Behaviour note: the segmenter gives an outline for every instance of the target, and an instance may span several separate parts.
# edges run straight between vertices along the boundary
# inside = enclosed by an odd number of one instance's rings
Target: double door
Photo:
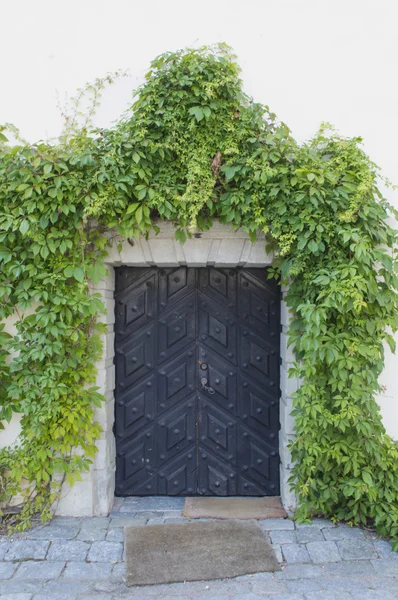
[[[116,270],[115,323],[116,409],[115,429],[117,454],[116,489],[117,495],[189,495],[250,496],[279,494],[279,466],[278,443],[279,417],[279,291],[276,282],[267,280],[266,269],[181,268],[121,268]]]

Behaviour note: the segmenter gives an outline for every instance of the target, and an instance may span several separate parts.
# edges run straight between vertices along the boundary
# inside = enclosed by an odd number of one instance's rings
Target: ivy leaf
[[[309,247],[310,251],[314,253],[318,251],[318,244],[314,241],[316,240],[310,240],[308,244],[308,249]]]
[[[70,265],[64,269],[64,276],[67,278],[71,278],[73,276],[74,272],[74,267]]]
[[[79,266],[78,266],[74,268],[73,273],[74,278],[79,282],[83,282],[84,278],[84,272],[83,267]]]
[[[127,215],[131,214],[136,211],[136,209],[141,205],[138,203],[133,203],[129,205],[127,209],[126,214]]]
[[[142,220],[143,214],[142,210],[142,206],[139,206],[135,213],[135,217],[138,224],[140,224]]]
[[[204,117],[204,112],[202,108],[198,106],[195,106],[189,109],[189,114],[193,115],[196,119],[197,122],[200,122]]]
[[[19,230],[23,235],[27,233],[30,227],[29,222],[27,219],[24,219],[21,223],[19,229]]]
[[[369,485],[373,485],[373,480],[369,472],[365,471],[363,471],[362,474],[363,481]]]

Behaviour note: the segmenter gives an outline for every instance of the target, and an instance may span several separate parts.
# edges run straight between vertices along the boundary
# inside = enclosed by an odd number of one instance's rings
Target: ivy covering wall
[[[387,218],[396,214],[377,188],[378,169],[363,152],[360,138],[346,139],[324,125],[310,142],[298,146],[288,129],[267,107],[257,103],[243,93],[237,63],[227,46],[163,54],[155,60],[131,107],[113,127],[103,130],[91,128],[88,119],[79,120],[78,108],[66,120],[66,130],[57,142],[8,143],[4,128],[0,144],[0,307],[2,319],[17,313],[16,335],[11,337],[0,330],[0,420],[9,421],[13,413],[21,413],[22,432],[17,444],[0,451],[1,501],[6,504],[19,493],[25,495],[18,526],[23,528],[37,511],[46,519],[64,478],[71,484],[92,464],[100,429],[94,420],[94,410],[103,400],[95,387],[95,362],[101,355],[101,300],[88,289],[104,275],[108,231],[113,230],[127,237],[147,235],[159,219],[175,223],[177,239],[182,243],[193,231],[209,229],[214,219],[248,231],[253,241],[258,231],[264,232],[277,257],[271,275],[291,283],[286,300],[293,314],[289,335],[298,359],[293,375],[303,380],[294,400],[297,437],[291,447],[294,465],[292,485],[299,498],[298,518],[319,514],[356,523],[373,524],[380,533],[398,539],[398,448],[385,432],[375,397],[381,390],[377,379],[383,368],[385,342],[394,347],[392,334],[398,328],[396,235]],[[103,80],[90,88],[96,102]]]

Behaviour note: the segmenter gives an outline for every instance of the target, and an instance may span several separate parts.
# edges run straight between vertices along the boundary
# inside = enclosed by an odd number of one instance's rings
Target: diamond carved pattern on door
[[[177,268],[117,268],[115,337],[116,397],[117,493],[121,495],[277,495],[279,491],[279,465],[278,446],[279,412],[279,295],[277,283],[267,281],[266,269],[247,269],[189,268],[181,266]]]

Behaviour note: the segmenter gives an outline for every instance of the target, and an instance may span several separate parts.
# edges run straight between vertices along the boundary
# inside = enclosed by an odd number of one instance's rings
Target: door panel
[[[116,366],[116,441],[117,449],[116,492],[121,495],[277,495],[279,491],[278,431],[279,427],[279,294],[276,282],[268,282],[266,269],[182,268],[121,268],[116,270],[115,362]]]

